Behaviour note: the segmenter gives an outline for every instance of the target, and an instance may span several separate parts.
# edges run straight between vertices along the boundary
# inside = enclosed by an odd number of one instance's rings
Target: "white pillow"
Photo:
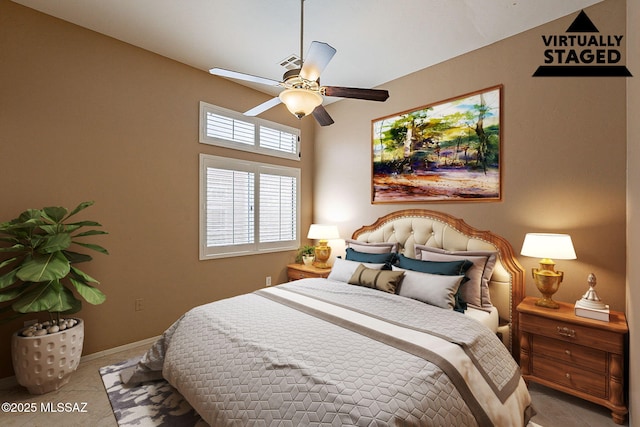
[[[455,295],[465,275],[454,276],[450,276],[418,272],[410,270],[406,270],[393,266],[392,271],[404,271],[404,277],[397,291],[398,295],[414,299],[445,309],[453,310],[455,306]]]
[[[352,239],[346,239],[345,241],[346,245],[356,251],[364,253],[377,254],[389,253],[394,252],[398,252],[398,243],[380,242],[370,243],[356,240]]]
[[[361,262],[345,260],[341,258],[334,259],[335,260],[330,273],[328,279],[341,282],[348,283],[350,279],[353,275],[359,265],[363,265],[368,268],[374,269],[381,270],[384,265],[383,263],[379,264],[361,263]]]
[[[486,251],[447,251],[442,249],[416,244],[415,249],[416,258],[421,260],[438,261],[467,260],[474,264],[466,271],[466,276],[469,280],[465,282],[460,291],[462,298],[466,303],[478,308],[491,308],[492,304],[490,299],[489,288],[489,282],[497,261],[497,253]]]

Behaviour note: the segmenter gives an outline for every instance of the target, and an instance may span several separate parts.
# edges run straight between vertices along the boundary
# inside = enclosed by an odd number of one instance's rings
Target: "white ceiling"
[[[575,12],[603,0],[305,0],[304,52],[312,40],[324,41],[337,49],[337,53],[322,75],[322,83],[335,86],[376,87],[395,79]],[[300,0],[14,0],[15,2],[203,70],[219,67],[279,80],[285,70],[278,62],[300,50]],[[251,86],[272,93],[268,87]]]

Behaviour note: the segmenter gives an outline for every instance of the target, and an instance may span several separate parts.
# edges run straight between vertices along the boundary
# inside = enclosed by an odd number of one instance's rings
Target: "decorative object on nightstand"
[[[311,224],[307,237],[308,239],[320,240],[315,248],[315,260],[313,266],[324,269],[331,267],[327,264],[331,254],[331,249],[328,245],[328,239],[335,239],[339,238],[338,228],[333,225]]]
[[[564,234],[537,233],[526,233],[521,251],[521,255],[526,256],[540,258],[540,268],[532,268],[532,275],[536,285],[543,297],[536,302],[536,305],[549,308],[557,309],[560,306],[552,299],[552,295],[556,293],[563,279],[564,273],[561,271],[555,271],[555,262],[550,258],[561,259],[576,259],[576,255],[570,235]]]
[[[588,277],[589,289],[580,300],[576,301],[575,306],[575,315],[603,321],[609,321],[610,313],[609,306],[603,303],[598,296],[595,290],[596,282],[596,277],[592,272]]]
[[[315,247],[311,245],[304,245],[299,248],[297,252],[295,261],[298,263],[302,263],[306,265],[312,265],[315,258]]]
[[[625,359],[628,351],[627,346],[628,328],[624,312],[610,311],[610,322],[604,322],[574,315],[574,304],[559,302],[558,310],[550,310],[537,306],[535,297],[526,297],[517,307],[519,323],[520,341],[520,364],[523,378],[527,382],[532,381],[606,407],[611,410],[613,421],[618,424],[624,423],[628,411],[625,400]]]
[[[318,268],[312,265],[299,264],[297,263],[287,265],[287,276],[289,281],[298,280],[306,278],[327,278],[331,272],[331,268]]]

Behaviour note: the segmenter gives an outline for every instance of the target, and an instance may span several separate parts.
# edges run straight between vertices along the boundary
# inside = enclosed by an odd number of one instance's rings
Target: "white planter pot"
[[[12,359],[16,378],[19,384],[27,388],[31,394],[42,394],[59,389],[68,382],[72,373],[77,369],[82,352],[84,335],[84,324],[81,318],[74,327],[63,331],[36,337],[24,337],[19,335],[20,330],[12,335]]]
[[[303,257],[303,261],[304,265],[311,266],[315,258],[313,255],[306,255],[304,256]]]

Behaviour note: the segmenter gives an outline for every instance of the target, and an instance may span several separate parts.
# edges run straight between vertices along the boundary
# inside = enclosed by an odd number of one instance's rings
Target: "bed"
[[[525,426],[533,412],[530,397],[516,362],[510,353],[517,345],[514,308],[522,297],[523,273],[508,242],[494,233],[479,231],[446,214],[423,210],[407,210],[392,213],[353,233],[344,258],[337,259],[328,279],[313,278],[298,280],[194,308],[177,320],[132,369],[122,374],[122,380],[130,385],[163,377],[179,391],[210,426],[452,426]],[[471,271],[481,264],[480,289],[464,296],[473,302],[463,301],[462,290],[475,280]],[[485,256],[484,264],[475,261]]]

